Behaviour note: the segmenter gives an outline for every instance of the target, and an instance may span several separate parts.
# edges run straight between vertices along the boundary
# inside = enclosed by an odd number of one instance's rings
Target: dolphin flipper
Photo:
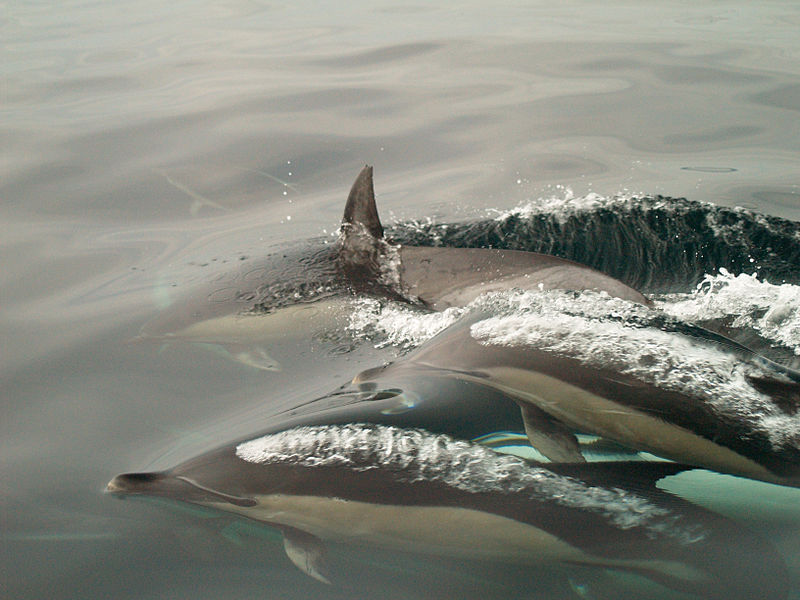
[[[312,534],[291,527],[284,526],[280,527],[284,537],[284,547],[287,555],[294,565],[308,575],[323,583],[330,584],[327,551],[321,540]]]
[[[222,345],[230,354],[234,360],[248,366],[258,369],[268,371],[281,371],[282,367],[280,363],[268,354],[268,353],[262,346],[258,345],[240,344],[231,343]]]
[[[558,421],[539,408],[524,402],[520,402],[521,412],[526,434],[531,445],[548,459],[554,462],[587,462],[580,451],[577,437],[564,424]]]

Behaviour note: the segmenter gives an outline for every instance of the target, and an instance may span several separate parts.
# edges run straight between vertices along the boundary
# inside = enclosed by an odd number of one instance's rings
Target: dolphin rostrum
[[[785,597],[787,585],[785,566],[769,545],[731,521],[655,488],[655,481],[686,469],[673,463],[611,463],[535,465],[514,456],[498,454],[482,446],[424,430],[372,424],[351,424],[295,427],[220,448],[164,472],[123,474],[114,478],[106,488],[113,494],[160,496],[230,512],[268,524],[284,534],[286,555],[305,573],[325,583],[335,580],[326,551],[327,542],[481,561],[554,566],[568,570],[571,565],[605,568],[637,573],[668,587],[708,598],[751,598],[768,590],[771,598]]]

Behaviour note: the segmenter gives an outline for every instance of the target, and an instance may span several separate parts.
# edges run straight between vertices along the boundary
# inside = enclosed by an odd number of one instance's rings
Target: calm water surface
[[[549,206],[556,212],[577,199],[661,195],[748,209],[790,223],[800,221],[800,9],[792,2],[565,2],[462,2],[455,6],[378,2],[334,6],[302,1],[285,5],[254,2],[19,2],[5,3],[0,20],[0,219],[0,295],[2,438],[2,594],[10,598],[279,598],[426,597],[425,585],[453,579],[430,597],[485,595],[538,597],[520,572],[481,574],[446,562],[426,564],[388,555],[354,557],[363,580],[351,590],[325,588],[289,565],[277,535],[235,521],[176,511],[144,502],[114,502],[101,491],[117,471],[165,468],[226,441],[257,431],[270,415],[331,389],[396,352],[358,337],[326,351],[287,346],[283,371],[262,371],[226,359],[205,346],[132,343],[144,322],[196,284],[238,272],[252,259],[313,237],[333,241],[348,187],[363,163],[374,164],[379,205],[386,223],[422,222],[487,221],[516,207]],[[676,483],[674,489],[762,532],[783,555],[800,598],[800,495],[794,490],[713,477],[711,485]],[[666,268],[649,279],[651,290],[690,292],[697,280],[687,276],[680,286]],[[800,347],[800,328],[771,350],[789,362]],[[574,598],[607,596],[575,579],[569,592]],[[621,578],[617,597],[642,597],[637,583]],[[790,259],[774,281],[799,284]],[[409,571],[423,586],[406,585]],[[708,276],[724,264],[707,264]]]

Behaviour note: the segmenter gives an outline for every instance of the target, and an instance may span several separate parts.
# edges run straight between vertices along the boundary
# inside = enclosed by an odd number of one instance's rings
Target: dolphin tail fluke
[[[284,536],[284,547],[287,555],[294,565],[308,575],[323,583],[330,584],[327,552],[321,540],[312,534],[286,526],[280,528]]]
[[[755,597],[761,597],[764,589],[769,589],[770,598],[776,600],[785,600],[788,596],[788,575],[785,567],[777,556],[769,556],[765,562],[763,572],[744,563],[738,565],[740,569],[732,571],[726,567],[720,568],[711,562],[702,561],[698,564],[678,560],[672,561],[641,561],[641,565],[611,565],[610,568],[642,576],[670,589],[708,600],[748,600]],[[749,549],[744,554],[751,552],[755,555],[757,549]],[[759,565],[760,560],[756,558],[752,562]]]
[[[382,240],[384,232],[379,218],[375,200],[373,181],[373,166],[366,165],[361,171],[354,182],[349,194],[344,213],[342,222],[345,227],[350,226],[356,227],[360,225],[373,237]]]
[[[552,462],[587,462],[580,451],[578,441],[574,434],[563,424],[540,409],[530,404],[521,402],[520,406],[526,434],[531,445]]]

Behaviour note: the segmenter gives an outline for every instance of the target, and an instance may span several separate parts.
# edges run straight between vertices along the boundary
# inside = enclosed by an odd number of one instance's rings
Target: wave
[[[658,196],[624,196],[606,197],[594,194],[576,198],[567,190],[562,197],[542,198],[483,220],[456,224],[438,224],[433,221],[397,224],[387,232],[396,241],[403,244],[429,246],[482,247],[534,251],[570,259],[593,267],[619,279],[647,294],[689,292],[711,275],[723,269],[734,276],[746,274],[771,283],[800,285],[800,223],[760,214],[741,208],[729,208],[678,198]]]

